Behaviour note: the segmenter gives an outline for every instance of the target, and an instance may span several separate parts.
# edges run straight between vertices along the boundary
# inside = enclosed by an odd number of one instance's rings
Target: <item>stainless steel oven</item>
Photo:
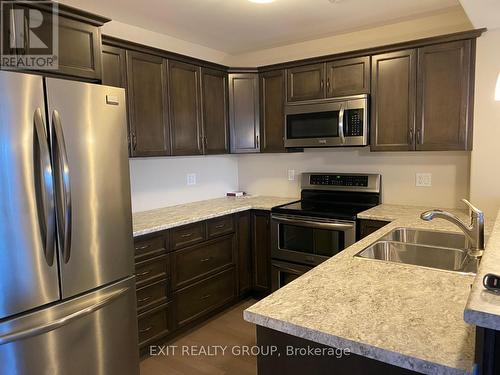
[[[312,265],[317,265],[338,253],[355,242],[356,228],[356,221],[341,220],[326,218],[273,214],[271,224],[272,246],[272,258],[279,260]]]
[[[353,96],[299,103],[290,103],[285,106],[285,147],[293,148],[300,147],[321,147],[344,146],[368,146],[368,95],[363,95]]]

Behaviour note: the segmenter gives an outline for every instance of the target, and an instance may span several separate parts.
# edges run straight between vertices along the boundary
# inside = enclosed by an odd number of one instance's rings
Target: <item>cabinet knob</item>
[[[416,136],[417,144],[421,144],[421,133],[420,129],[417,129],[416,134]]]
[[[409,131],[409,143],[412,144],[414,143],[414,138],[413,129],[410,128]]]

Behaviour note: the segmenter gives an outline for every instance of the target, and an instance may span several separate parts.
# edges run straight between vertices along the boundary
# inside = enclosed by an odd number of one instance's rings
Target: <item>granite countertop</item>
[[[483,277],[488,273],[500,275],[500,212],[488,239],[485,251],[481,261],[477,276],[473,284],[471,292],[468,299],[464,314],[465,321],[475,325],[496,330],[500,330],[500,294],[493,293],[486,290],[483,286]]]
[[[349,348],[353,353],[427,374],[461,374],[470,372],[473,366],[475,339],[475,328],[463,320],[464,310],[474,276],[393,263],[358,258],[352,257],[386,233],[397,227],[408,227],[458,232],[458,228],[443,220],[438,219],[428,222],[421,221],[418,215],[429,207],[398,206],[384,204],[359,214],[360,218],[391,221],[391,223],[365,238],[249,308],[243,313],[246,321],[316,342],[339,348]],[[466,211],[450,210],[465,219]]]
[[[269,210],[273,207],[298,200],[300,198],[288,198],[264,196],[246,196],[242,197],[225,197],[195,202],[140,212],[133,213],[133,235],[134,237],[175,227],[208,219],[251,209]]]

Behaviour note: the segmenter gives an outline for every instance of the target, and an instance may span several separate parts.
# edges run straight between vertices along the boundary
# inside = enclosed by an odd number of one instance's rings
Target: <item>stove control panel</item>
[[[349,187],[353,186],[360,187],[368,187],[368,176],[364,175],[354,175],[332,174],[310,174],[309,185],[334,186]]]

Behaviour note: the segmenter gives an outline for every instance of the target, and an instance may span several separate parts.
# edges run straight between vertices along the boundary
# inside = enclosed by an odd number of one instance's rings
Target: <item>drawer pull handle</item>
[[[186,234],[182,234],[181,237],[183,238],[187,238],[192,236],[194,234],[192,233],[184,233]]]
[[[201,259],[200,262],[203,262],[201,263],[209,261],[211,258],[212,257],[206,257],[208,258]]]
[[[221,229],[225,227],[225,223],[222,224],[218,225],[215,226],[216,229]]]
[[[138,300],[138,303],[144,303],[148,301],[153,297],[149,296]]]
[[[134,249],[138,251],[143,250],[150,248],[151,245],[149,244],[147,245],[145,245],[137,247]]]
[[[209,294],[207,295],[206,295],[200,298],[203,300],[205,300],[211,297],[211,295]]]
[[[152,328],[153,330],[153,326],[150,326],[144,329],[140,329],[139,332],[139,333],[143,334],[141,333],[146,333],[150,331]]]
[[[151,273],[151,270],[150,270],[136,274],[136,277],[140,277],[145,276]]]

